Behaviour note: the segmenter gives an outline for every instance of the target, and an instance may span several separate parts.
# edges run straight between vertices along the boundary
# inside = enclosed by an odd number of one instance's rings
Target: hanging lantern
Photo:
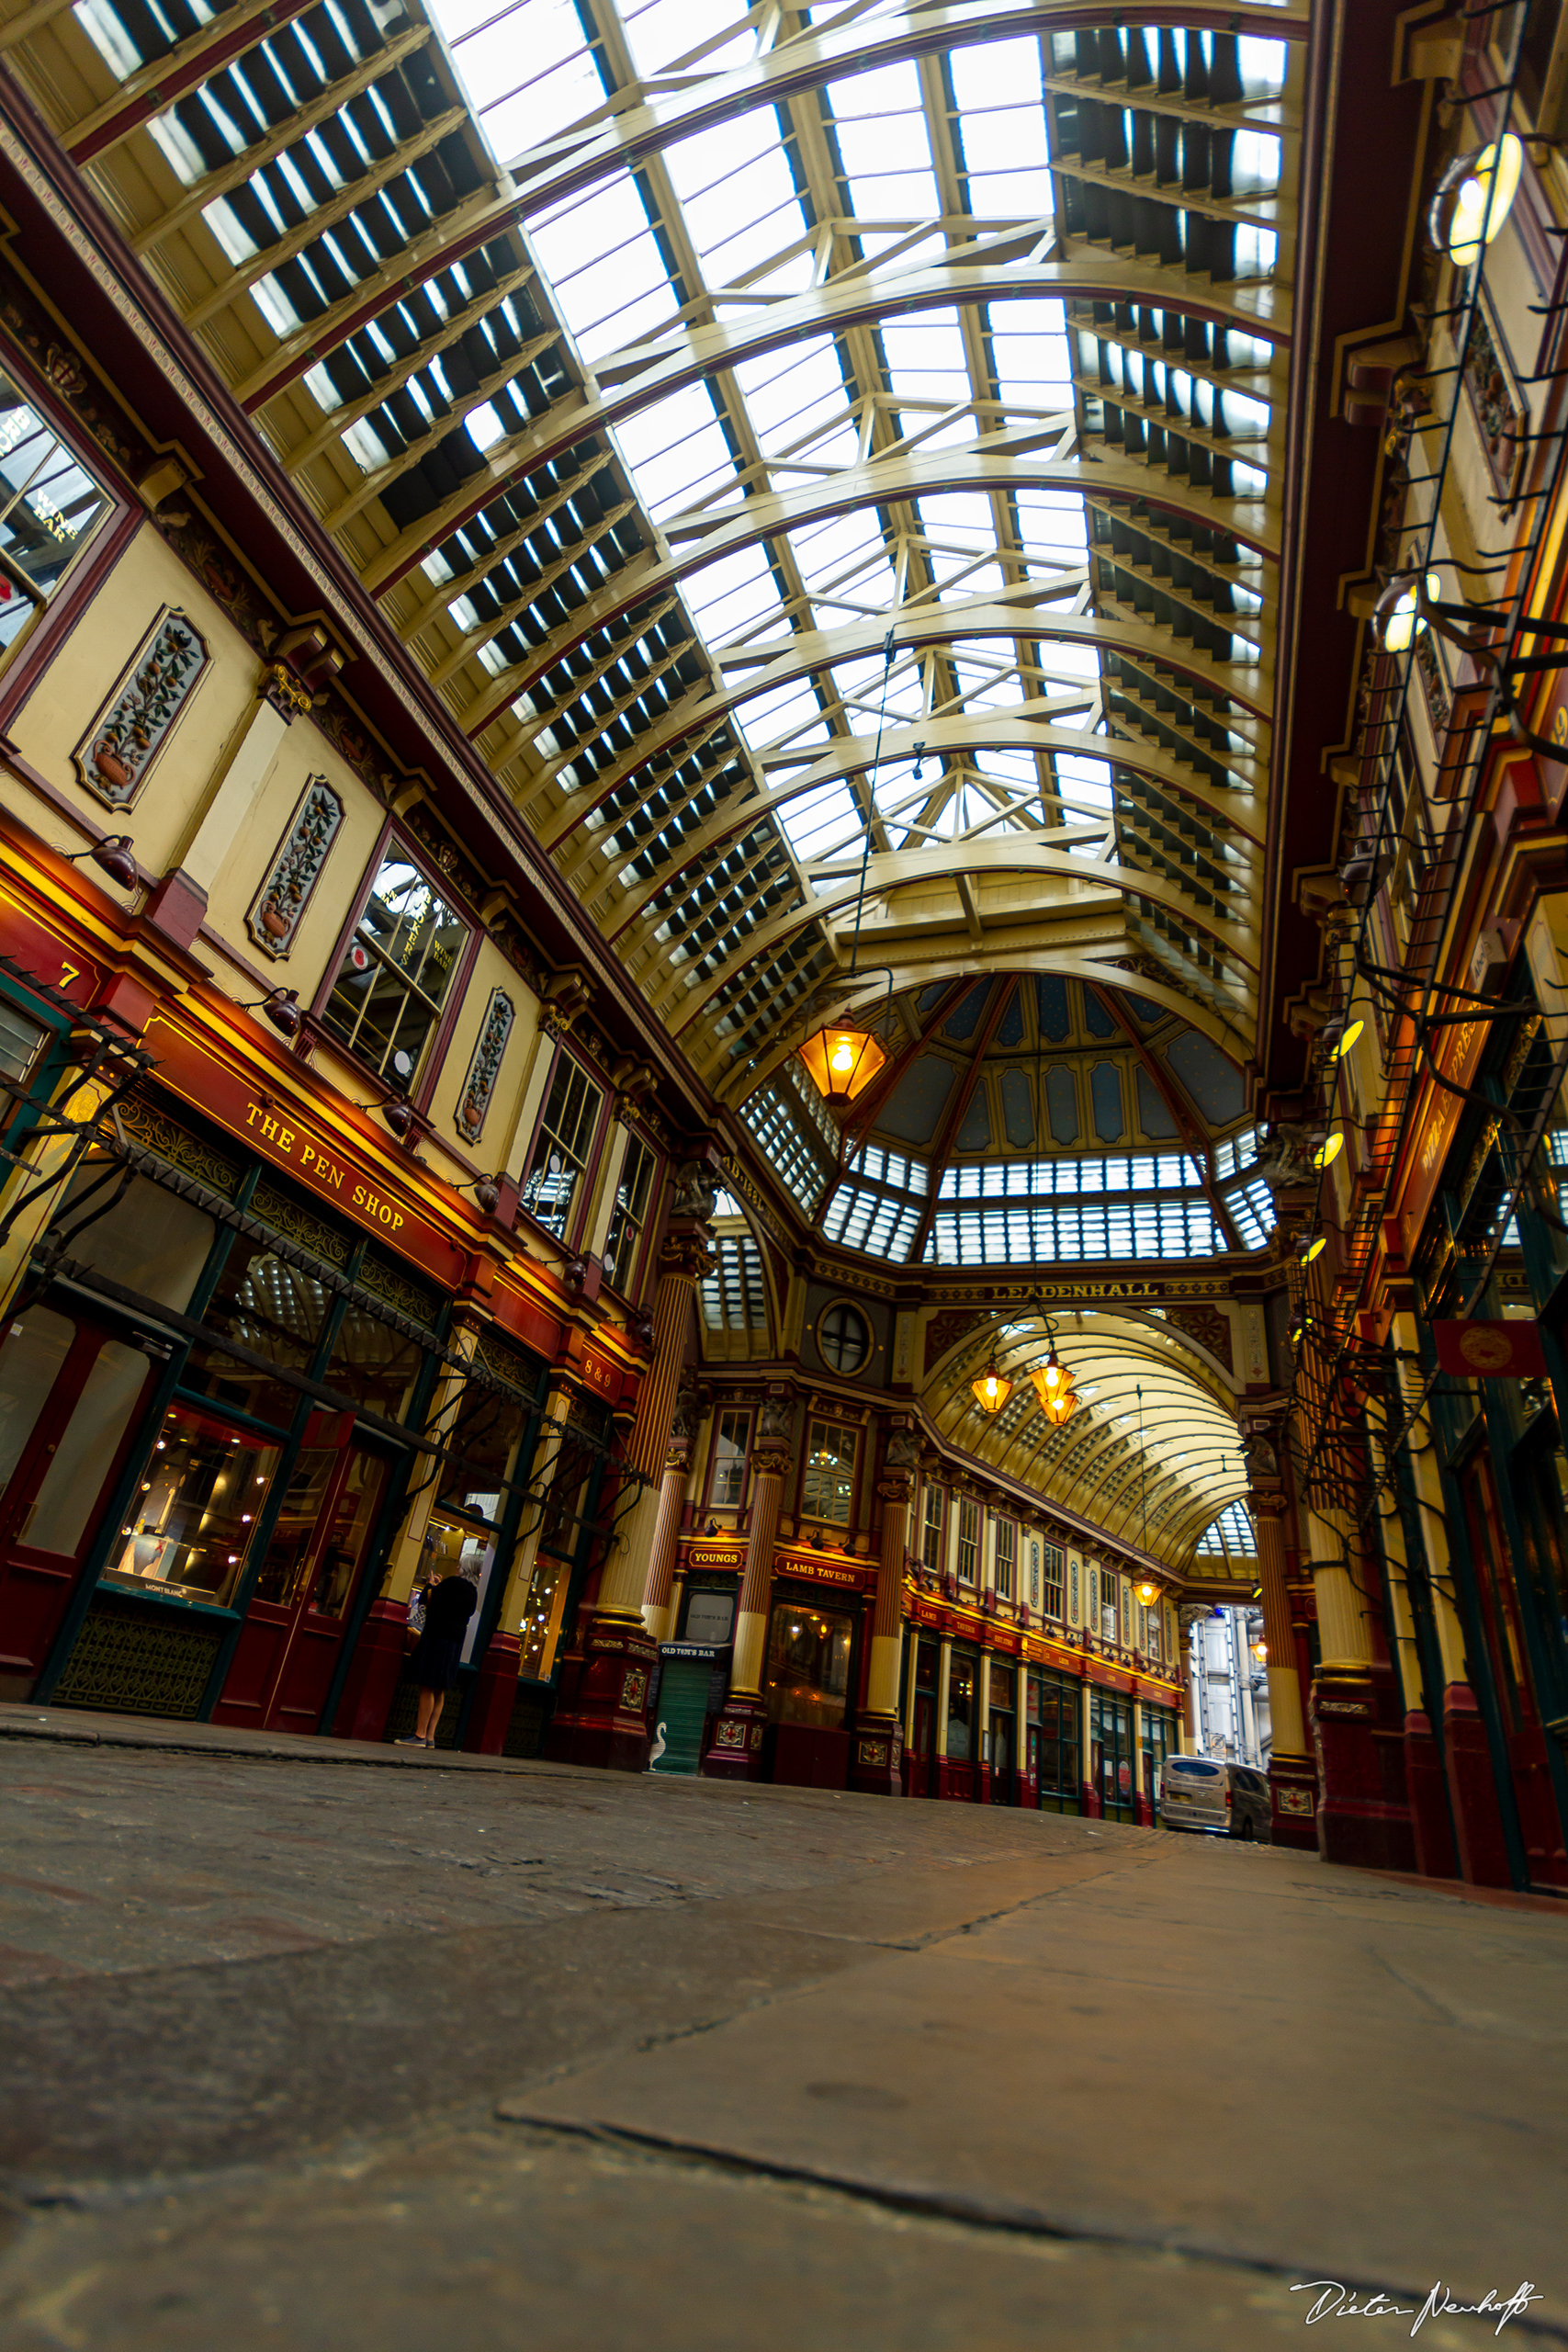
[[[1060,1363],[1053,1344],[1043,1366],[1032,1368],[1030,1377],[1043,1408],[1046,1408],[1054,1396],[1066,1393],[1072,1386],[1071,1374]]]
[[[1146,1577],[1134,1588],[1137,1600],[1142,1607],[1148,1608],[1154,1606],[1159,1597],[1159,1587],[1151,1579]]]
[[[1042,1408],[1048,1421],[1055,1427],[1062,1427],[1079,1408],[1081,1400],[1074,1390],[1070,1386],[1052,1392],[1048,1396],[1041,1396]]]
[[[1014,1383],[998,1369],[994,1351],[988,1365],[970,1385],[980,1408],[988,1414],[996,1414],[1012,1393]]]
[[[797,1048],[799,1057],[817,1089],[831,1109],[842,1109],[854,1101],[883,1068],[887,1057],[882,1043],[869,1032],[848,1025],[818,1029]]]

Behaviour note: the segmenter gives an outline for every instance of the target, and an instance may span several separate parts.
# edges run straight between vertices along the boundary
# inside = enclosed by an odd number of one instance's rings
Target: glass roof
[[[735,0],[278,0],[263,15],[194,0],[78,0],[43,15],[12,52],[43,110],[490,769],[506,800],[619,955],[629,987],[726,1101],[767,1077],[823,989],[842,989],[853,931],[909,986],[971,969],[1124,969],[1243,1063],[1254,1053],[1302,38],[1303,0],[1191,10],[1191,24],[1072,28],[1065,6],[892,0],[744,11]]]

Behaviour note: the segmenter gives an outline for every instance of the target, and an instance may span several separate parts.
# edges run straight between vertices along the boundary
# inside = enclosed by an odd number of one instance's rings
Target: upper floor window
[[[939,1486],[928,1483],[924,1491],[921,1555],[922,1565],[929,1571],[939,1574],[942,1568],[944,1526],[944,1490]]]
[[[0,652],[10,649],[51,596],[73,558],[107,514],[111,502],[6,373],[0,370]]]
[[[998,1520],[996,1524],[996,1591],[998,1599],[1010,1600],[1013,1597],[1017,1547],[1017,1527],[1011,1521]]]
[[[520,1205],[558,1238],[565,1239],[572,1202],[584,1175],[598,1121],[603,1092],[570,1057],[562,1052],[557,1066],[527,1176],[520,1193]]]
[[[652,1193],[657,1159],[650,1148],[633,1137],[628,1144],[604,1255],[604,1278],[618,1290],[627,1293],[634,1278]]]
[[[720,1507],[736,1507],[742,1499],[750,1418],[746,1411],[727,1411],[720,1414],[715,1442],[709,1501]]]
[[[834,1524],[848,1525],[852,1515],[857,1441],[855,1432],[829,1423],[811,1423],[802,1489],[802,1515]]]
[[[392,847],[382,862],[322,1013],[322,1022],[392,1087],[410,1091],[451,990],[468,940],[468,929],[399,846]]]
[[[1042,1605],[1044,1615],[1060,1619],[1063,1613],[1065,1555],[1061,1548],[1047,1543],[1043,1547],[1043,1597]]]
[[[957,1574],[962,1581],[972,1583],[976,1580],[979,1537],[979,1510],[977,1504],[970,1500],[961,1500],[959,1506],[957,1543]]]
[[[1102,1639],[1114,1644],[1118,1638],[1117,1592],[1118,1579],[1107,1569],[1101,1572],[1100,1629]]]

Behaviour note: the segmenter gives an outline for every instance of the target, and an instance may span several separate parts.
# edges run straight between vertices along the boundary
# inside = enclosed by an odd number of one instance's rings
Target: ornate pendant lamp
[[[998,1368],[994,1345],[987,1367],[970,1383],[976,1398],[984,1412],[993,1415],[1001,1408],[1012,1393],[1015,1384]]]
[[[879,1040],[871,1032],[848,1025],[818,1029],[796,1049],[815,1086],[831,1109],[847,1107],[870,1083],[886,1061],[886,1052]]]
[[[1074,1390],[1072,1372],[1061,1363],[1056,1351],[1054,1329],[1048,1317],[1042,1316],[1048,1337],[1048,1353],[1043,1364],[1032,1367],[1029,1375],[1043,1412],[1054,1427],[1063,1426],[1077,1409],[1081,1401]]]
[[[1153,1607],[1159,1597],[1159,1587],[1150,1578],[1146,1577],[1134,1587],[1136,1600],[1145,1608]]]

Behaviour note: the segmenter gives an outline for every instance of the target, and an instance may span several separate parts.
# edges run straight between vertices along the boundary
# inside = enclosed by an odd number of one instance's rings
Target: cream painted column
[[[992,1655],[988,1648],[981,1646],[976,1690],[976,1723],[972,1746],[972,1758],[976,1767],[984,1763],[988,1769],[992,1763],[989,1736],[990,1689]]]
[[[1248,1498],[1258,1539],[1259,1575],[1268,1655],[1267,1670],[1272,1728],[1272,1753],[1277,1759],[1306,1760],[1308,1753],[1285,1572],[1284,1519],[1289,1498],[1281,1489],[1255,1488]]]
[[[176,865],[189,882],[209,898],[221,866],[235,843],[295,716],[311,708],[310,695],[280,663],[267,672],[258,690],[255,704],[200,812]]]
[[[627,1453],[629,1469],[646,1482],[606,1564],[595,1611],[596,1624],[610,1619],[643,1630],[643,1601],[648,1588],[655,1532],[660,1510],[662,1488],[688,1336],[692,1295],[697,1281],[710,1264],[706,1225],[693,1219],[673,1227],[661,1253],[654,1307],[652,1360],[640,1389]]]
[[[1205,1609],[1190,1603],[1179,1608],[1178,1613],[1178,1665],[1183,1690],[1183,1708],[1182,1753],[1201,1753],[1201,1740],[1192,1656],[1191,1627],[1197,1620],[1209,1614]]]
[[[1092,1716],[1093,1685],[1086,1675],[1080,1688],[1080,1789],[1086,1785],[1092,1790],[1097,1800],[1100,1798],[1100,1791],[1093,1776]]]
[[[439,1489],[439,1469],[432,1457],[419,1453],[412,1475],[421,1487],[410,1504],[400,1531],[390,1545],[379,1598],[406,1602],[411,1593],[422,1562],[424,1539]],[[439,1380],[427,1426],[439,1428],[442,1417],[463,1389],[467,1374],[453,1368]],[[452,1351],[471,1362],[478,1345],[478,1332],[460,1326],[452,1333]]]
[[[912,1756],[914,1752],[918,1692],[919,1648],[919,1627],[911,1625],[909,1629],[911,1664],[905,1695],[904,1742],[906,1752]]]
[[[1143,1761],[1144,1706],[1140,1698],[1134,1692],[1132,1710],[1132,1790],[1136,1815],[1138,1800],[1146,1796],[1151,1804],[1158,1791],[1145,1791],[1142,1783]]]
[[[1348,1516],[1337,1510],[1316,1511],[1309,1508],[1304,1514],[1318,1613],[1321,1671],[1360,1676],[1370,1672],[1373,1657],[1371,1638],[1365,1616],[1366,1604],[1353,1583],[1349,1564],[1353,1556]]]
[[[672,1435],[660,1489],[641,1612],[649,1638],[660,1643],[669,1638],[670,1607],[682,1518],[684,1509],[693,1446],[691,1433],[677,1431]]]
[[[737,1619],[729,1697],[760,1701],[775,1545],[784,1483],[793,1463],[787,1439],[775,1434],[761,1434],[753,1445],[751,1512]]]
[[[31,1253],[61,1204],[67,1162],[78,1138],[73,1134],[39,1137],[29,1147],[25,1160],[0,1187],[0,1212],[40,1186],[44,1188],[23,1208],[0,1246],[0,1316],[7,1313],[26,1274]],[[45,1114],[46,1125],[58,1117],[84,1125],[95,1120],[115,1088],[100,1079],[83,1080],[79,1069],[65,1075]]]
[[[897,1720],[903,1587],[914,1481],[913,1464],[902,1459],[897,1437],[889,1445],[886,1468],[876,1490],[883,1506],[881,1546],[867,1685],[866,1713],[890,1723]],[[916,1442],[908,1439],[902,1451],[912,1451]]]
[[[950,1638],[942,1637],[940,1645],[936,1719],[933,1736],[933,1761],[940,1764],[945,1762],[947,1752],[948,1724],[950,1708],[953,1645]]]
[[[529,1630],[525,1621],[525,1603],[530,1591],[546,1514],[543,1506],[531,1502],[525,1509],[532,1522],[515,1544],[498,1622],[503,1629],[520,1633],[526,1647]],[[529,1486],[535,1496],[547,1495],[554,1467],[563,1442],[568,1417],[576,1399],[576,1391],[559,1385],[547,1393],[544,1411],[544,1422],[530,1470]]]

